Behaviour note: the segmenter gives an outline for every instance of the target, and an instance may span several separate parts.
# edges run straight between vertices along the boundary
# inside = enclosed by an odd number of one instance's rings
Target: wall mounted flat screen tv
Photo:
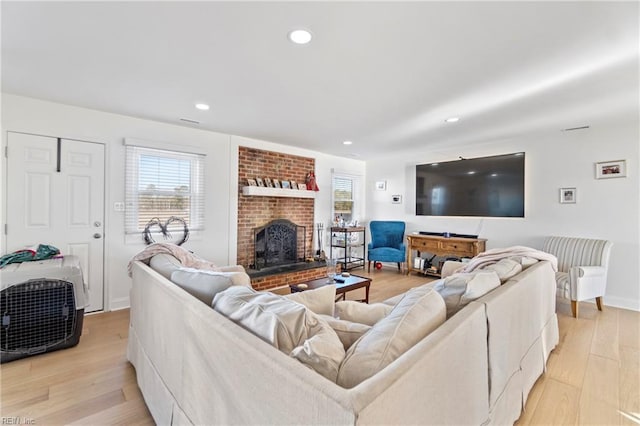
[[[418,165],[416,167],[416,214],[430,216],[470,216],[493,217],[524,217],[524,185],[525,155],[523,151],[511,154]]]

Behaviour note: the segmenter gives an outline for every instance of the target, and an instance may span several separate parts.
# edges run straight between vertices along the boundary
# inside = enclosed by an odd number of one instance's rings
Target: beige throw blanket
[[[187,250],[181,247],[171,243],[153,243],[137,254],[131,259],[128,265],[128,275],[132,277],[132,263],[136,261],[141,261],[148,264],[150,259],[157,254],[170,254],[179,260],[183,266],[198,269],[214,271],[219,271],[220,269],[214,264],[201,258]]]
[[[481,269],[489,265],[497,263],[500,259],[508,258],[514,256],[523,256],[534,258],[541,261],[545,260],[550,262],[554,271],[557,271],[557,259],[554,255],[525,246],[511,246],[513,247],[491,249],[481,253],[472,259],[461,268],[454,272],[459,273],[463,273],[470,272],[476,269]]]

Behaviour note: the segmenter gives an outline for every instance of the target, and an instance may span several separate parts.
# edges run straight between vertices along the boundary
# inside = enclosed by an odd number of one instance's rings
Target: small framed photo
[[[402,202],[402,195],[392,195],[392,203],[395,204],[401,204]]]
[[[257,186],[262,187],[266,186],[265,185],[263,179],[259,177],[256,178]]]
[[[376,190],[383,191],[387,190],[386,189],[386,181],[376,181],[375,186]]]
[[[281,180],[281,184],[282,188],[286,189],[290,189],[290,182],[288,181],[283,180],[282,182]]]
[[[627,173],[626,166],[626,160],[618,160],[612,161],[600,162],[596,163],[596,179],[604,179],[613,178],[626,177]]]
[[[273,184],[271,178],[264,178],[264,182],[267,188],[268,187],[273,187]]]
[[[560,203],[564,204],[571,203],[576,203],[577,196],[577,192],[576,188],[560,188]]]
[[[251,186],[257,186],[257,184],[256,180],[252,178],[248,178],[247,181],[248,185]]]
[[[298,189],[298,186],[296,181],[292,180],[291,179],[290,184],[291,189]]]
[[[275,188],[281,188],[280,181],[278,179],[273,179],[272,181],[274,189]]]
[[[302,190],[306,190],[307,188],[305,183],[298,183],[298,188],[296,189]]]

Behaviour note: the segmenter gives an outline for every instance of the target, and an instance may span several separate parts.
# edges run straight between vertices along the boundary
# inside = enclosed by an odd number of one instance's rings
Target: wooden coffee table
[[[336,295],[338,296],[335,301],[346,300],[346,293],[361,288],[365,287],[365,298],[356,300],[365,303],[369,303],[369,291],[371,282],[370,278],[355,275],[351,275],[348,277],[335,276],[339,279],[344,279],[344,282],[337,282],[329,283],[327,277],[302,283],[290,285],[290,288],[292,293],[315,289],[331,284],[336,284]],[[301,284],[306,284],[305,288],[299,286]]]

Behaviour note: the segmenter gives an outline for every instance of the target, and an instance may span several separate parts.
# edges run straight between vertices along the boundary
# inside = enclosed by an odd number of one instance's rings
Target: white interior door
[[[85,282],[89,289],[90,306],[85,311],[103,310],[104,232],[104,145],[95,143],[8,132],[7,189],[7,253],[30,245],[49,244],[58,247],[63,254],[72,254],[79,257]]]

